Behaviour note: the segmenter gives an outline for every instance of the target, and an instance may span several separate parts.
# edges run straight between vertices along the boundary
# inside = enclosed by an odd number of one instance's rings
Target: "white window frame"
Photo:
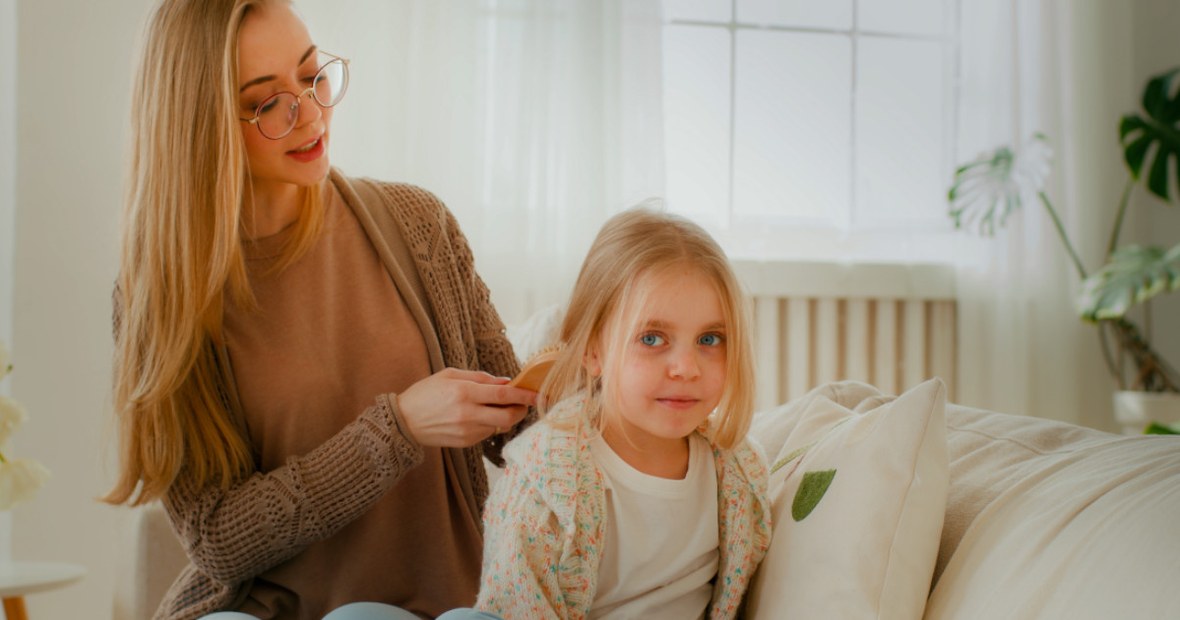
[[[733,256],[746,259],[860,260],[874,262],[955,262],[957,237],[943,201],[929,207],[930,212],[939,214],[921,220],[889,223],[873,221],[858,213],[857,176],[856,116],[857,112],[857,47],[863,38],[884,37],[912,40],[942,41],[944,45],[943,132],[939,177],[949,186],[955,166],[958,121],[959,43],[960,38],[959,5],[962,0],[945,0],[944,35],[899,34],[861,29],[859,24],[860,0],[852,0],[852,25],[847,29],[755,24],[737,21],[738,0],[730,0],[729,21],[682,19],[666,15],[664,27],[690,26],[722,29],[728,32],[730,47],[728,86],[729,92],[728,197],[721,227],[705,224]],[[841,222],[838,226],[790,216],[750,218],[735,214],[734,190],[737,99],[738,33],[744,30],[817,34],[850,37],[852,50],[850,79],[852,83],[851,105],[848,114],[852,144],[850,148],[848,201],[842,213],[831,219]],[[665,0],[666,6],[678,0]]]

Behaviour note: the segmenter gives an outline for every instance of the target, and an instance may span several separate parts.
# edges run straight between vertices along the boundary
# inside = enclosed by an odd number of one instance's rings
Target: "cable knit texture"
[[[191,562],[169,591],[156,614],[157,619],[184,620],[240,605],[254,576],[297,555],[308,544],[325,539],[364,513],[409,470],[422,461],[423,451],[404,431],[393,395],[382,395],[350,424],[316,449],[266,473],[256,472],[227,491],[216,488],[195,489],[186,484],[183,474],[169,491],[163,503]],[[344,178],[333,169],[330,180],[362,222],[376,222],[365,229],[375,247],[404,241],[412,256],[413,265],[394,265],[390,253],[379,253],[388,270],[417,274],[424,288],[425,305],[434,323],[445,366],[483,370],[498,376],[512,376],[519,367],[485,285],[475,273],[473,255],[452,214],[431,193],[413,186]],[[464,450],[475,504],[481,509],[488,492],[482,456],[501,463],[500,451],[509,434]],[[222,386],[227,404],[234,411],[233,377],[225,348],[215,351],[223,376]],[[400,241],[382,238],[382,230],[396,230]]]
[[[559,404],[546,420],[525,431],[506,451],[507,466],[503,477],[497,482],[484,513],[485,549],[478,608],[510,618],[580,619],[587,616],[594,600],[607,515],[604,475],[591,456],[589,441],[596,431],[580,417],[581,402],[571,399]],[[718,479],[720,559],[708,617],[716,619],[737,617],[750,577],[765,554],[770,541],[770,512],[767,497],[767,472],[764,459],[746,439],[732,450],[721,450],[711,441]]]

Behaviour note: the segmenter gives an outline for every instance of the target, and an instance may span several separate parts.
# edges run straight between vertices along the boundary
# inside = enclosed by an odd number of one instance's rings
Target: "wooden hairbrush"
[[[539,391],[547,376],[559,356],[559,349],[556,345],[541,349],[538,353],[531,357],[518,374],[510,381],[508,385],[534,391]]]

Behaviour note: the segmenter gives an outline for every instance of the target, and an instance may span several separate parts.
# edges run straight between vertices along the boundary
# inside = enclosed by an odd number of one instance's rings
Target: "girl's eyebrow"
[[[672,326],[671,324],[665,321],[657,319],[653,319],[642,324],[645,329],[666,329]],[[726,326],[724,322],[719,321],[709,324],[702,329],[705,331],[725,330]]]
[[[239,93],[252,86],[276,79],[276,75],[266,75],[253,79],[240,86]],[[311,54],[316,50],[316,46],[313,44],[305,51],[298,61],[297,66],[302,65]]]

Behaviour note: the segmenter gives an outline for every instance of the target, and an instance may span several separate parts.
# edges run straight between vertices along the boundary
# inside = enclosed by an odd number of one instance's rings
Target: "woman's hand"
[[[536,392],[507,385],[509,379],[494,377],[484,372],[448,368],[419,381],[397,396],[398,407],[412,439],[424,446],[453,447],[466,447],[474,445],[494,434],[506,432],[523,419],[529,406],[536,404]]]

